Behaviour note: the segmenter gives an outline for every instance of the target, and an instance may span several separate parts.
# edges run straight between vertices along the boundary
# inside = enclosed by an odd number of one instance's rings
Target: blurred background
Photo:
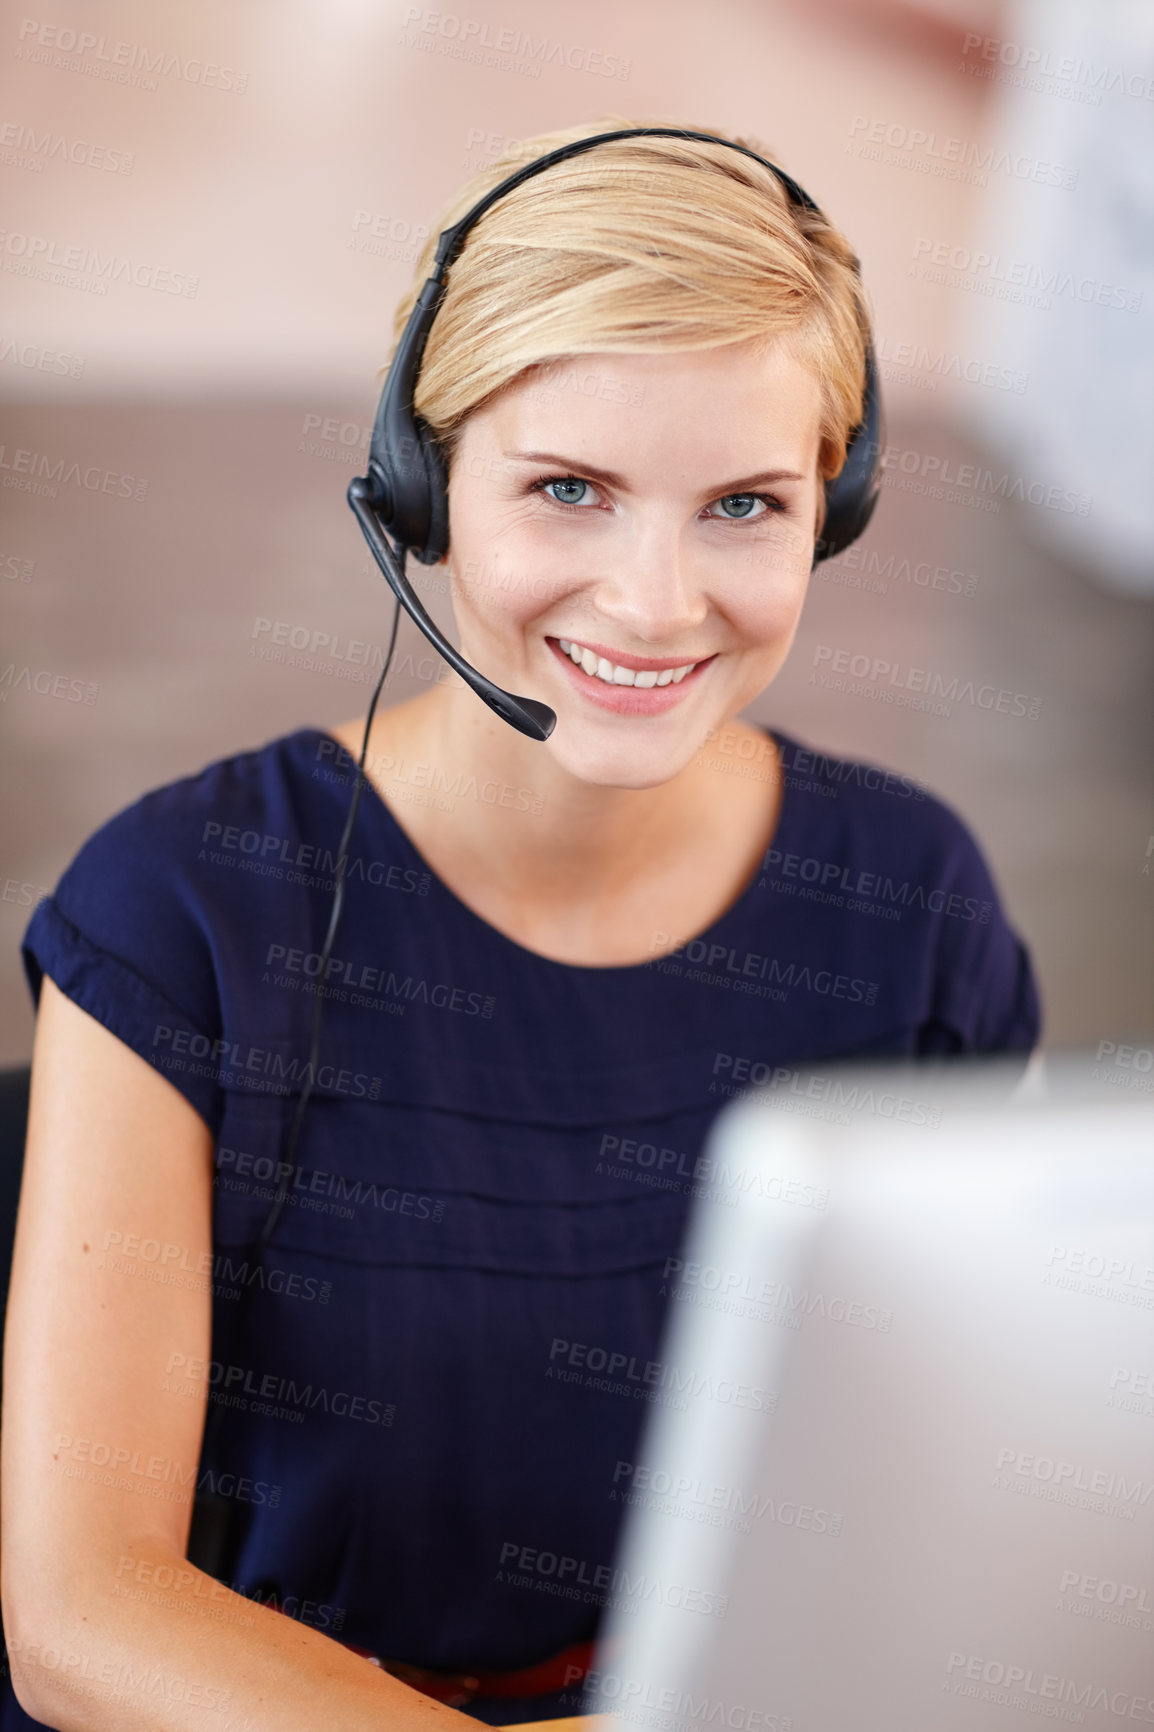
[[[499,0],[456,0],[457,13],[389,0],[170,0],[30,0],[0,24],[4,426],[0,433],[0,723],[6,779],[0,866],[0,1064],[27,1058],[34,1024],[17,948],[33,907],[99,823],[149,789],[305,724],[328,726],[365,712],[377,669],[348,660],[349,639],[384,644],[392,608],[342,496],[363,462],[394,310],[424,237],[464,178],[529,135],[601,117],[719,128],[761,142],[807,188],[858,248],[873,310],[888,421],[885,491],[867,537],[815,573],[796,646],[783,673],[748,713],[827,751],[872,759],[918,779],[961,810],[979,839],[1040,974],[1050,1047],[1128,1042],[1154,1064],[1154,801],[1151,788],[1154,207],[1154,8],[1140,0]],[[947,697],[930,712],[894,707],[883,680],[840,691],[815,678],[840,650],[863,665],[921,669]],[[406,620],[385,702],[410,697],[434,668]],[[1029,700],[996,710],[976,695],[991,687]]]

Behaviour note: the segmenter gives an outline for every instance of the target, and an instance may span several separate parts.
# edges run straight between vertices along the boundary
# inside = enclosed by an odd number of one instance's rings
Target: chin
[[[679,730],[676,738],[642,740],[635,736],[592,738],[588,729],[565,729],[565,715],[559,715],[557,730],[547,743],[547,748],[558,765],[576,780],[591,785],[636,790],[658,787],[672,780],[689,764],[703,743],[704,733],[687,737]]]

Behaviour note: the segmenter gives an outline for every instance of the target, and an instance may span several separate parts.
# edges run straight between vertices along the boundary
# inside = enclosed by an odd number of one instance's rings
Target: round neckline
[[[462,900],[426,859],[400,823],[373,781],[365,774],[361,811],[367,798],[371,807],[380,812],[416,865],[459,911],[494,940],[540,965],[586,975],[605,974],[617,977],[645,970],[676,955],[676,951],[664,952],[633,964],[582,964],[562,961],[532,950],[495,926]],[[794,807],[785,770],[786,747],[793,743],[787,736],[761,723],[750,723],[772,740],[778,751],[781,788],[776,827],[765,845],[767,850],[779,844],[788,814],[792,817]],[[712,923],[703,930],[682,940],[679,950],[712,939],[729,920],[736,917],[756,890],[761,868],[756,869],[735,901]],[[351,756],[342,742],[323,728],[314,726],[299,730],[300,734],[330,741],[344,755]]]

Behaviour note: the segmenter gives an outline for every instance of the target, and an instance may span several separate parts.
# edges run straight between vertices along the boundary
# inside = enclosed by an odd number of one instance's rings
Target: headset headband
[[[789,175],[748,147],[714,135],[675,128],[639,127],[607,132],[566,144],[523,166],[490,190],[438,238],[433,271],[420,291],[397,346],[382,392],[371,438],[369,464],[362,497],[399,548],[409,549],[423,565],[439,561],[448,549],[448,472],[439,442],[413,407],[416,383],[429,332],[447,288],[447,274],[475,223],[503,196],[555,164],[605,143],[632,137],[668,137],[718,144],[756,160],[776,177],[793,203],[820,216],[819,207]],[[841,471],[825,484],[826,509],[822,535],[815,550],[815,564],[846,547],[863,532],[875,507],[880,485],[881,407],[872,339],[867,337],[862,419],[851,435]]]

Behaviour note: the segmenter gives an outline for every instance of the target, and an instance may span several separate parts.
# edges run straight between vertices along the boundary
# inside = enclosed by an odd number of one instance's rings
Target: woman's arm
[[[209,1128],[177,1089],[45,978],[37,1023],[29,1128],[5,1339],[2,1470],[3,1539],[0,1595],[16,1696],[31,1715],[61,1729],[247,1729],[251,1732],[430,1726],[433,1717],[475,1722],[409,1688],[328,1637],[227,1590],[184,1560],[207,1402],[163,1389],[171,1353],[210,1360],[210,1277],[168,1286],[124,1271],[157,1267],[117,1256],[131,1236],[160,1241],[170,1266],[210,1269],[213,1144]]]

